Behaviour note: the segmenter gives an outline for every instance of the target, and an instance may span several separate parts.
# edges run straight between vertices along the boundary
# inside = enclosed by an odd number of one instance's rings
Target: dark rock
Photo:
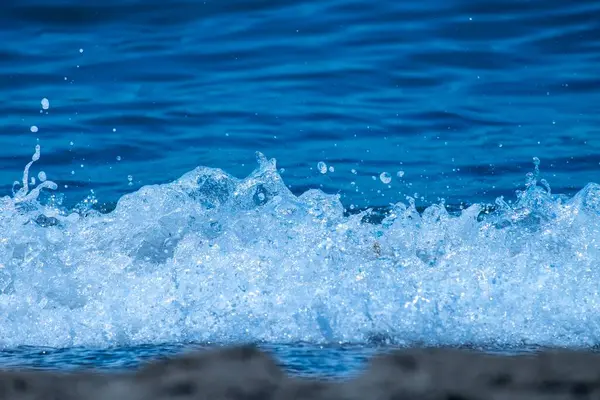
[[[541,353],[516,356],[504,356],[464,350],[440,349],[417,349],[397,351],[391,354],[375,357],[364,374],[349,380],[301,379],[286,375],[269,355],[250,345],[182,355],[174,358],[152,362],[135,371],[120,374],[87,372],[69,373],[22,371],[0,371],[0,400],[205,400],[417,400],[469,400],[600,399],[600,354],[572,351],[546,351]]]

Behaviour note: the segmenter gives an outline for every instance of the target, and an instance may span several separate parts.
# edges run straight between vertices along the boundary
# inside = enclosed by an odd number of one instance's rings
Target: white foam
[[[124,344],[189,340],[222,342],[256,340],[275,342],[364,342],[374,335],[429,344],[490,343],[509,345],[587,345],[600,343],[599,238],[600,186],[591,183],[572,198],[549,194],[549,190],[537,184],[538,168],[513,206],[499,198],[497,213],[481,216],[482,206],[474,205],[456,216],[450,215],[442,205],[433,205],[419,215],[412,201],[396,204],[380,225],[361,222],[363,215],[345,216],[339,198],[313,189],[297,197],[288,190],[272,161],[258,154],[259,168],[242,180],[217,169],[199,167],[170,184],[147,186],[122,197],[113,213],[102,214],[91,211],[64,213],[35,200],[42,188],[57,189],[55,184],[47,180],[31,191],[26,187],[29,164],[24,174],[23,187],[13,197],[0,198],[0,346],[33,345],[59,346]]]

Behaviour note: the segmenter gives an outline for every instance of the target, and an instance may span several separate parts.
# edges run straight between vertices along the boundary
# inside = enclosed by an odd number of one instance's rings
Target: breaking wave
[[[121,198],[112,212],[102,213],[87,207],[65,210],[52,201],[39,201],[40,190],[55,190],[58,186],[40,173],[37,187],[28,170],[40,155],[39,146],[14,194],[0,199],[0,346],[34,345],[63,347],[83,345],[106,346],[139,343],[185,341],[217,342],[262,341],[279,343],[305,341],[315,343],[347,342],[364,343],[380,338],[400,343],[451,344],[547,345],[588,346],[600,343],[600,255],[598,251],[600,219],[600,186],[591,182],[573,197],[552,194],[549,185],[539,178],[538,161],[514,203],[498,199],[493,211],[478,203],[453,214],[441,203],[419,212],[411,200],[393,205],[380,223],[367,223],[368,210],[348,216],[338,196],[311,189],[297,197],[291,193],[278,173],[274,162],[257,153],[258,168],[245,179],[238,179],[217,168],[198,167],[171,183],[144,187]]]

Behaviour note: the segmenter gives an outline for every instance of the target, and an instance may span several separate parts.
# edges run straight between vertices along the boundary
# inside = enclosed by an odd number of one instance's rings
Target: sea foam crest
[[[454,216],[442,205],[432,205],[420,214],[412,202],[395,204],[380,225],[364,222],[365,213],[347,216],[338,196],[311,189],[299,196],[292,195],[277,172],[275,162],[257,154],[258,168],[242,180],[219,169],[198,167],[169,184],[146,186],[121,198],[113,212],[63,212],[35,201],[40,189],[57,187],[47,180],[29,192],[28,169],[39,156],[39,149],[25,169],[21,190],[0,201],[0,345],[96,346],[167,341],[184,341],[353,342],[363,343],[377,337],[404,343],[446,344],[553,345],[590,345],[600,343],[599,244],[600,185],[591,183],[573,197],[552,194],[548,184],[540,180],[537,166],[513,205],[498,198],[495,212],[487,213],[477,203]]]

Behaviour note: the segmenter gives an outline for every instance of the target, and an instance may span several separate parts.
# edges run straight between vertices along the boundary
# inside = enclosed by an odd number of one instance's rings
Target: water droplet
[[[45,172],[44,171],[40,171],[38,174],[38,179],[42,182],[46,181],[47,177]]]
[[[327,173],[327,166],[324,162],[320,161],[317,165],[317,169],[318,169],[320,173],[325,174]]]
[[[537,157],[533,157],[533,162],[535,166],[539,166],[540,164],[540,159]]]
[[[398,178],[402,178],[405,174],[405,172],[401,170],[399,171],[398,171],[396,175],[397,175]]]
[[[382,183],[387,184],[391,182],[391,175],[387,172],[382,172],[380,175],[380,179]]]
[[[501,148],[502,146],[503,148],[503,144],[501,142],[498,146]]]
[[[69,144],[71,145],[69,146],[73,146],[74,144],[74,143],[72,140]]]
[[[329,168],[329,172],[334,172],[335,170],[333,166],[330,166]]]
[[[357,174],[357,170],[353,168],[352,170],[351,168],[351,173],[356,175]]]
[[[121,159],[121,156],[117,156],[116,159],[117,161],[121,161],[122,157]]]
[[[283,174],[285,172],[285,168],[280,168],[280,174]]]
[[[41,101],[42,108],[45,110],[47,110],[49,107],[49,100],[47,98],[43,98]]]
[[[79,51],[81,53],[85,52],[84,51],[83,48],[80,48]]]
[[[32,133],[34,133],[38,132],[38,127],[34,125],[30,127],[30,129]]]
[[[261,192],[257,195],[258,198],[261,202],[265,200],[265,194]]]
[[[112,131],[115,132],[116,132],[116,128],[113,128]]]
[[[132,186],[133,182],[131,181],[133,181],[133,177],[132,175],[128,175],[127,180],[128,178],[129,183],[127,184],[130,186]]]
[[[32,161],[34,161],[34,162],[39,160],[41,152],[41,148],[39,144],[35,146],[35,151],[33,155],[32,156]]]

